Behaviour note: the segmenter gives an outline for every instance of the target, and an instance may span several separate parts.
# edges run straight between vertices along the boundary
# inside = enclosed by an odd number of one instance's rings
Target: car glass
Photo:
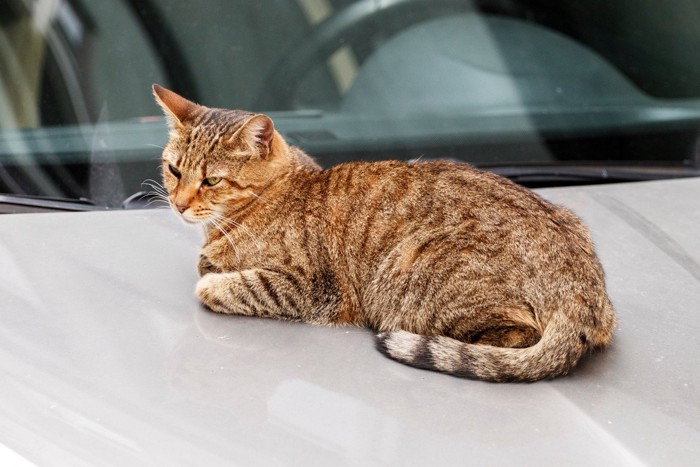
[[[168,132],[149,88],[154,81],[208,106],[239,108],[268,113],[288,141],[310,152],[325,168],[348,160],[451,158],[483,166],[530,185],[673,177],[698,173],[697,129],[700,116],[700,66],[694,56],[700,33],[693,20],[700,3],[696,0],[661,3],[646,9],[622,0],[589,4],[568,0],[547,4],[525,0],[401,0],[381,3],[373,0],[165,0],[43,1],[0,0],[0,193],[80,200],[104,207],[141,206],[133,194],[150,189],[148,180],[159,180],[159,157]]]

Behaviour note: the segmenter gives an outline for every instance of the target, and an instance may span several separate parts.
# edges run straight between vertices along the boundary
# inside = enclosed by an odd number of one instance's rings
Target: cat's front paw
[[[224,279],[221,274],[215,273],[207,273],[197,282],[195,293],[201,302],[213,311],[224,313],[229,313],[228,309],[222,299],[222,292]]]

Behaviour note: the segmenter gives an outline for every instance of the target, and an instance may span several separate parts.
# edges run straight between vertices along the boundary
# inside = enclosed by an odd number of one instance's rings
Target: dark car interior
[[[0,0],[0,193],[78,199],[87,205],[119,207],[149,178],[158,179],[159,154],[167,133],[149,88],[155,81],[201,104],[268,112],[288,140],[312,153],[324,167],[354,159],[452,158],[496,170],[528,186],[618,181],[698,174],[697,130],[700,119],[700,67],[694,54],[700,41],[700,2],[680,0],[672,5],[648,0],[599,2],[524,0],[326,0],[196,1],[176,3],[165,0],[64,1],[40,15],[20,0]]]

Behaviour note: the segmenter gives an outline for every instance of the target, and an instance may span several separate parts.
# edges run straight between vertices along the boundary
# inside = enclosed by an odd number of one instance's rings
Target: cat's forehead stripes
[[[181,150],[176,153],[177,160],[173,163],[182,171],[195,172],[202,176],[206,176],[206,167],[207,157],[221,141],[233,135],[254,114],[250,112],[238,111],[202,107],[199,112],[192,120],[187,131],[183,135]]]
[[[204,108],[192,124],[193,129],[205,136],[210,138],[216,135],[223,136],[230,136],[238,130],[245,121],[254,115],[253,113],[239,110],[230,110],[211,108]]]

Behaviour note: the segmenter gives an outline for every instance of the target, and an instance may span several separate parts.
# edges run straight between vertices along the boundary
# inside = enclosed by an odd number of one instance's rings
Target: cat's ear
[[[154,83],[152,86],[154,96],[157,102],[162,108],[165,114],[169,124],[172,129],[181,128],[186,120],[193,115],[198,106],[194,103],[188,100],[174,92],[164,88]]]
[[[269,158],[275,129],[272,120],[267,116],[263,114],[258,114],[246,121],[241,129],[238,136],[246,143],[248,147],[258,152],[261,158],[265,159]]]

